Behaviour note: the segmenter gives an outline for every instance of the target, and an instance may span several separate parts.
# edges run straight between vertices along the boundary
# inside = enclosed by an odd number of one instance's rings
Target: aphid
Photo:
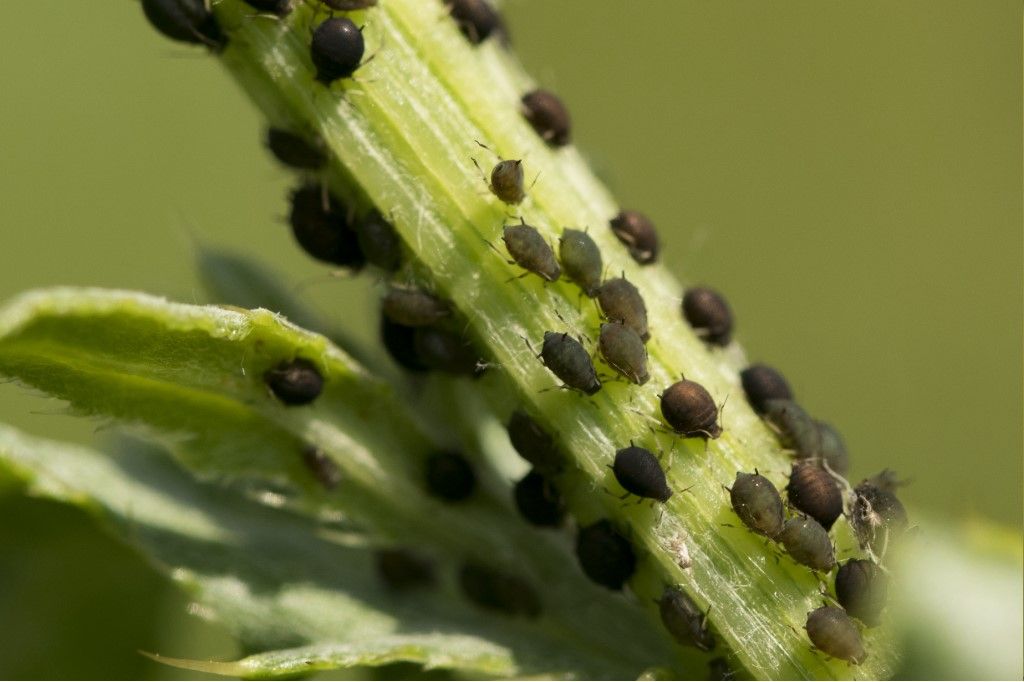
[[[302,449],[302,458],[305,465],[325,489],[332,490],[341,482],[342,474],[337,464],[322,450],[312,445],[308,445]]]
[[[512,413],[507,428],[511,443],[519,455],[541,472],[549,474],[557,473],[563,468],[564,458],[551,436],[531,417],[524,410],[518,409]]]
[[[880,615],[885,605],[887,593],[887,576],[873,561],[861,559],[852,559],[843,564],[836,573],[834,584],[837,599],[850,616],[860,619],[866,626],[873,627],[880,623]]]
[[[398,365],[412,372],[423,372],[430,368],[422,361],[416,351],[415,344],[416,329],[393,322],[382,314],[380,328],[381,342],[390,356]]]
[[[293,191],[291,198],[290,222],[295,239],[310,256],[319,260],[357,270],[363,266],[365,259],[361,251],[355,234],[348,223],[345,208],[332,196],[325,197],[319,185],[306,184]]]
[[[311,58],[316,70],[316,80],[326,86],[341,78],[350,77],[360,65],[365,51],[365,43],[360,28],[347,17],[331,17],[319,24],[313,32],[311,44]]]
[[[145,16],[156,30],[172,40],[203,45],[217,51],[221,50],[227,45],[227,38],[222,32],[216,19],[203,0],[142,0],[142,6]]]
[[[518,225],[504,226],[502,239],[514,263],[526,270],[539,276],[544,280],[552,282],[558,280],[561,274],[561,270],[550,244],[544,240],[535,227],[522,223]]]
[[[503,202],[510,205],[519,205],[525,198],[526,194],[524,184],[524,173],[521,159],[513,160],[500,160],[493,168],[490,175],[489,187],[492,193]]]
[[[519,577],[489,568],[481,564],[471,562],[463,565],[459,573],[459,584],[462,591],[469,600],[483,608],[504,613],[508,615],[523,615],[529,617],[538,617],[541,612],[541,604],[539,596],[530,584]]]
[[[569,113],[560,99],[548,90],[538,89],[525,94],[521,99],[523,115],[540,137],[553,147],[560,147],[569,144],[571,123]]]
[[[406,549],[393,548],[378,550],[375,557],[377,571],[385,584],[390,588],[398,591],[402,591],[429,586],[435,582],[434,563],[428,559]]]
[[[610,220],[610,226],[614,234],[628,249],[630,254],[637,263],[644,265],[656,262],[659,250],[659,241],[655,226],[648,217],[638,211],[624,210]]]
[[[792,518],[786,521],[781,532],[775,539],[782,543],[791,557],[799,563],[812,569],[827,572],[835,566],[834,549],[827,532],[815,519],[809,517],[801,516]]]
[[[650,498],[664,503],[672,496],[673,492],[667,483],[665,474],[655,455],[645,448],[631,445],[616,452],[614,463],[611,468],[619,485],[630,494],[636,495],[642,498]]]
[[[332,9],[339,11],[352,11],[364,9],[377,5],[378,0],[319,0],[325,5]]]
[[[844,475],[848,471],[849,459],[845,444],[839,432],[831,425],[823,421],[816,421],[819,433],[820,447],[820,456],[827,464],[830,469],[837,474]]]
[[[722,657],[718,657],[709,661],[709,668],[708,679],[713,680],[726,681],[736,679],[736,673],[732,668],[727,660]]]
[[[299,170],[317,170],[324,167],[327,161],[327,156],[322,143],[318,138],[312,141],[303,136],[281,128],[271,127],[267,129],[266,140],[266,145],[277,160],[284,165]]]
[[[890,541],[895,539],[906,530],[908,523],[906,510],[898,498],[891,492],[875,486],[865,480],[854,489],[854,499],[850,519],[862,548],[867,547],[876,552],[884,550]]]
[[[765,477],[757,473],[751,474],[738,472],[730,492],[731,504],[736,514],[748,529],[771,538],[776,538],[782,530],[785,520],[781,496],[775,486]]]
[[[765,414],[768,400],[793,400],[793,394],[788,384],[781,374],[773,368],[762,364],[755,364],[741,371],[740,376],[743,388],[750,406],[759,414]]]
[[[384,297],[382,303],[383,314],[396,323],[411,327],[419,327],[433,325],[451,315],[451,309],[448,303],[428,293],[417,289],[396,287],[392,286]]]
[[[609,322],[601,325],[598,346],[602,356],[610,366],[633,383],[640,385],[645,384],[649,379],[647,368],[647,352],[639,335],[631,328],[619,322]]]
[[[701,611],[688,595],[675,587],[667,587],[658,601],[660,616],[665,627],[678,643],[685,646],[693,646],[703,651],[711,651],[715,646],[715,641],[707,626],[707,615]]]
[[[282,17],[288,15],[292,10],[292,0],[244,0],[248,5],[261,12],[271,13]]]
[[[504,28],[500,15],[486,0],[447,0],[446,4],[453,18],[457,23],[460,30],[471,43],[478,44],[485,40],[493,33],[502,32]]]
[[[661,396],[660,404],[663,417],[674,431],[686,437],[718,438],[722,432],[722,428],[718,422],[718,408],[713,399],[704,387],[695,382],[684,379],[668,387]]]
[[[685,291],[682,304],[683,316],[691,327],[706,341],[711,344],[721,346],[727,345],[731,339],[733,328],[733,318],[732,313],[725,299],[715,290],[705,287],[695,287]]]
[[[766,401],[764,417],[777,431],[781,443],[784,447],[794,451],[797,457],[802,459],[819,457],[822,450],[821,443],[821,433],[816,422],[805,410],[792,400],[773,400]]]
[[[855,624],[842,608],[829,606],[823,606],[808,614],[806,629],[809,638],[816,648],[830,656],[856,664],[862,663],[867,657],[860,634]]]
[[[568,278],[579,286],[588,297],[595,297],[601,285],[602,263],[602,258],[600,250],[592,238],[584,231],[566,228],[560,238],[559,254],[562,266]]]
[[[789,502],[795,508],[807,514],[819,522],[826,531],[830,530],[835,521],[843,513],[843,499],[841,490],[835,478],[825,470],[817,460],[800,460],[793,465],[786,491]]]
[[[531,524],[543,527],[557,527],[561,525],[565,516],[565,507],[558,489],[537,470],[531,470],[514,486],[514,498],[517,508],[522,516]]]
[[[429,327],[417,327],[414,333],[414,349],[419,360],[430,369],[450,374],[479,376],[485,367],[472,345],[458,335],[442,330]]]
[[[428,457],[426,463],[426,479],[428,490],[433,496],[449,501],[460,501],[466,499],[474,492],[476,485],[476,476],[470,464],[461,454],[453,452],[437,452]]]
[[[623,277],[604,281],[599,290],[597,297],[600,308],[607,319],[620,322],[634,329],[645,343],[649,338],[646,304],[636,287]]]
[[[354,228],[360,249],[368,262],[388,272],[393,272],[399,269],[402,255],[401,240],[394,228],[378,211],[373,210],[356,222]]]
[[[544,335],[544,339],[540,357],[547,368],[551,371],[568,387],[582,391],[588,395],[592,395],[601,389],[601,383],[596,374],[591,357],[580,341],[565,333],[547,331]]]
[[[324,382],[319,370],[314,363],[302,358],[298,358],[288,361],[283,361],[275,367],[268,370],[264,373],[264,381],[278,400],[287,405],[292,406],[305,405],[316,399],[322,391]]]
[[[613,590],[620,590],[624,584],[634,573],[636,566],[636,559],[630,543],[615,530],[610,521],[603,520],[579,530],[577,538],[576,549],[577,556],[583,571],[593,582]]]

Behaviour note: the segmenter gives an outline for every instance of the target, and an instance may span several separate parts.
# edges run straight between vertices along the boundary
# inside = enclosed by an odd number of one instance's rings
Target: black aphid
[[[765,405],[764,418],[773,426],[777,433],[781,444],[794,452],[797,458],[819,458],[822,450],[822,443],[821,434],[817,422],[797,403],[791,400],[768,400]]]
[[[222,50],[227,43],[227,38],[222,32],[216,19],[203,0],[142,0],[142,6],[145,16],[156,30],[172,40],[203,45],[215,50]]]
[[[849,466],[849,456],[844,442],[839,432],[829,423],[822,421],[816,421],[819,433],[820,447],[820,455],[832,471],[840,475],[845,475]]]
[[[392,286],[382,300],[382,309],[384,314],[394,322],[411,327],[432,326],[451,315],[451,309],[448,303],[426,292],[411,288],[403,288]]]
[[[637,211],[624,210],[610,220],[610,227],[616,236],[628,249],[631,255],[636,262],[642,265],[650,264],[656,261],[659,251],[659,241],[656,229],[654,225],[647,216]]]
[[[466,499],[474,492],[476,485],[476,476],[470,464],[461,454],[453,452],[439,452],[428,456],[426,463],[426,479],[428,490],[433,496],[449,501],[460,501]]]
[[[837,599],[850,616],[860,619],[866,626],[873,627],[879,624],[881,612],[885,607],[887,592],[887,576],[873,561],[862,559],[852,559],[843,564],[836,573],[834,585]]]
[[[458,25],[460,30],[472,44],[479,44],[494,33],[503,31],[504,27],[500,15],[486,0],[447,0],[445,4],[449,7],[451,15]]]
[[[624,584],[634,573],[636,566],[636,559],[629,541],[619,534],[608,520],[602,520],[590,526],[580,529],[577,537],[576,550],[577,556],[584,573],[594,582],[613,590],[620,590]]]
[[[471,562],[464,565],[459,572],[459,585],[464,595],[475,604],[485,609],[499,612],[509,615],[521,615],[529,617],[538,617],[541,612],[541,604],[539,596],[531,585],[520,577],[490,568],[481,564]]]
[[[685,646],[693,646],[703,651],[711,651],[715,646],[715,641],[707,626],[707,615],[701,611],[691,598],[682,591],[673,587],[667,587],[658,601],[660,616],[665,627],[677,642]]]
[[[302,449],[302,458],[305,465],[325,489],[332,490],[341,482],[342,474],[337,464],[322,450],[312,445],[308,445]]]
[[[668,387],[661,396],[660,402],[662,414],[665,420],[674,431],[686,437],[718,438],[722,432],[722,428],[718,422],[718,408],[708,391],[698,383],[684,379]]]
[[[558,473],[564,466],[564,457],[551,436],[531,417],[523,410],[519,409],[513,412],[507,425],[507,430],[512,444],[519,455],[541,472],[548,474]]]
[[[855,624],[842,608],[823,606],[808,614],[806,629],[809,638],[816,648],[830,656],[856,664],[862,663],[867,657],[860,633]]]
[[[526,194],[524,184],[524,173],[521,160],[500,160],[493,168],[490,175],[489,187],[492,193],[503,202],[510,205],[519,205],[525,198]]]
[[[582,391],[588,395],[592,395],[601,389],[601,383],[596,374],[591,357],[580,341],[565,333],[547,331],[544,335],[544,339],[540,356],[545,366],[551,371],[568,387]]]
[[[384,583],[393,590],[402,591],[430,586],[435,580],[434,563],[428,559],[416,553],[406,549],[393,548],[389,549],[377,550],[375,558],[377,571]]]
[[[789,503],[794,507],[818,521],[826,531],[830,530],[835,521],[843,513],[843,499],[842,492],[836,479],[823,468],[818,460],[800,460],[793,465],[786,491]]]
[[[765,477],[757,473],[751,474],[738,472],[730,492],[730,496],[732,507],[741,520],[750,530],[771,538],[777,537],[782,530],[785,520],[782,499],[776,487]]]
[[[827,572],[835,566],[834,549],[827,531],[813,518],[801,516],[787,520],[781,532],[775,539],[782,542],[788,554],[796,561],[815,570]]]
[[[649,334],[646,305],[637,288],[625,278],[616,278],[605,281],[599,289],[597,299],[604,316],[611,321],[618,321],[634,329],[645,343],[649,338]]]
[[[588,297],[595,297],[601,285],[602,265],[602,258],[600,250],[592,238],[584,231],[566,228],[559,240],[559,254],[562,267],[568,278],[579,286]]]
[[[643,342],[635,330],[619,322],[609,322],[601,325],[598,346],[602,356],[610,366],[633,383],[640,385],[645,384],[649,379],[647,368],[647,352]]]
[[[317,170],[323,168],[327,161],[327,156],[322,144],[319,139],[310,140],[303,136],[281,128],[271,127],[267,130],[266,139],[266,145],[276,159],[284,165],[299,170]]]
[[[360,249],[368,262],[388,272],[393,272],[399,269],[402,257],[401,240],[391,223],[384,219],[379,211],[372,210],[356,222],[354,228]]]
[[[619,485],[629,493],[640,497],[653,499],[665,503],[674,493],[668,485],[664,471],[655,455],[645,448],[632,446],[620,449],[616,453],[612,470]]]
[[[523,115],[540,137],[551,146],[560,147],[569,144],[570,138],[571,123],[569,113],[560,99],[548,90],[538,89],[525,94],[521,99]]]
[[[292,0],[245,0],[246,4],[261,12],[274,14],[280,17],[287,16],[292,10]]]
[[[502,239],[515,264],[547,281],[557,281],[561,274],[561,269],[550,245],[540,234],[535,227],[522,223],[523,224],[504,226]]]
[[[478,376],[483,370],[485,366],[471,343],[459,336],[444,330],[427,327],[418,327],[414,333],[414,349],[419,360],[430,369],[450,374]]]
[[[683,316],[691,327],[696,331],[698,335],[710,344],[724,346],[730,342],[733,329],[733,315],[725,299],[718,291],[705,287],[696,287],[685,290],[682,305]]]
[[[522,516],[531,524],[543,527],[557,527],[561,525],[565,516],[565,507],[558,489],[537,470],[531,470],[514,486],[514,498],[517,508]]]
[[[322,261],[355,269],[361,268],[365,262],[355,233],[349,225],[345,207],[332,196],[325,197],[320,185],[306,184],[293,191],[291,198],[290,224],[296,241],[311,256]]]
[[[895,540],[906,530],[908,523],[906,509],[894,493],[864,481],[855,488],[850,520],[858,537],[861,547],[870,547],[872,551],[880,552],[887,548],[888,543]]]
[[[284,404],[294,406],[308,404],[317,398],[322,391],[324,383],[322,376],[314,363],[301,358],[288,361],[283,361],[275,367],[268,370],[264,373],[264,380],[274,395]]]
[[[311,46],[311,58],[316,70],[316,79],[324,85],[329,85],[338,79],[350,77],[360,65],[365,51],[365,44],[361,29],[347,17],[331,17],[319,24],[313,32]]]
[[[319,0],[325,5],[332,9],[339,11],[352,11],[364,9],[377,5],[378,0]]]
[[[415,344],[416,329],[392,322],[386,316],[381,315],[380,333],[382,343],[391,358],[400,366],[412,372],[423,372],[430,368],[422,361],[416,351]]]
[[[761,364],[755,364],[741,371],[740,376],[742,385],[748,401],[752,408],[759,414],[763,414],[767,408],[767,400],[793,400],[793,394],[788,384],[782,375],[774,368]]]

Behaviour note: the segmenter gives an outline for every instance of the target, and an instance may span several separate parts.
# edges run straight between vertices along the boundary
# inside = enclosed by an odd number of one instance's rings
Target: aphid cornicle
[[[381,315],[380,334],[382,343],[391,358],[399,365],[409,371],[418,373],[427,371],[429,367],[420,359],[415,347],[416,329],[392,322],[386,315]]]
[[[843,513],[843,499],[842,492],[836,479],[823,468],[817,459],[800,460],[793,465],[786,491],[789,503],[794,507],[818,521],[826,531],[830,530],[835,521]]]
[[[738,472],[730,492],[731,503],[734,510],[746,527],[755,532],[771,538],[777,537],[782,530],[785,520],[782,499],[776,487],[765,477],[757,473],[753,474]]]
[[[453,452],[437,452],[428,457],[426,463],[426,479],[428,491],[436,497],[452,502],[466,499],[474,492],[476,485],[476,476],[471,465],[461,454]]]
[[[854,490],[854,499],[850,519],[861,546],[877,552],[882,551],[891,542],[895,540],[906,530],[908,523],[907,511],[895,494],[865,481],[858,485]]]
[[[287,16],[292,10],[292,0],[245,0],[246,4],[261,12],[274,14],[280,17]]]
[[[603,520],[579,530],[577,538],[576,549],[577,557],[584,572],[593,582],[613,590],[620,590],[624,584],[634,573],[636,566],[636,558],[629,541],[619,534],[608,520]]]
[[[768,400],[793,400],[793,394],[788,384],[782,375],[774,368],[761,364],[755,364],[741,371],[740,376],[743,389],[751,406],[757,414],[763,414],[766,410]]]
[[[216,19],[204,0],[142,0],[142,8],[147,19],[158,32],[175,41],[204,45],[216,51],[222,50],[228,42]]]
[[[345,207],[332,196],[325,197],[320,186],[312,184],[306,184],[293,191],[291,198],[290,224],[296,241],[312,257],[322,261],[358,270],[364,265],[365,259],[359,247],[357,237],[348,223]]]
[[[504,30],[503,23],[499,14],[486,0],[446,0],[446,5],[460,30],[471,43],[479,44],[493,34]]]
[[[481,362],[478,354],[469,342],[457,335],[447,331],[430,327],[416,327],[414,331],[413,343],[416,356],[427,368],[449,374],[473,376],[478,376],[482,373],[484,366]]]
[[[592,395],[601,389],[601,383],[596,374],[591,357],[580,341],[572,337],[568,333],[547,331],[544,335],[544,339],[540,356],[545,366],[561,380],[565,386],[581,391],[588,395]]]
[[[526,194],[524,184],[524,174],[521,158],[512,160],[500,160],[493,168],[490,175],[489,187],[492,193],[503,202],[510,205],[519,205],[525,198]]]
[[[514,499],[519,513],[532,525],[543,527],[557,527],[561,525],[565,516],[565,507],[558,489],[539,472],[535,468],[525,475],[514,487]]]
[[[316,365],[310,361],[302,358],[297,358],[292,360],[284,361],[264,373],[264,381],[276,398],[286,405],[293,406],[305,405],[316,399],[322,391],[324,384],[322,376]]]
[[[808,614],[806,629],[809,638],[816,648],[830,656],[856,664],[862,663],[867,657],[861,636],[855,624],[842,608],[830,606],[823,606]]]
[[[312,141],[303,136],[281,128],[271,127],[267,129],[266,140],[266,146],[278,161],[284,165],[299,170],[317,170],[323,168],[326,164],[328,158],[321,142],[318,138]]]
[[[687,646],[693,646],[703,651],[711,651],[715,646],[715,641],[707,626],[707,616],[698,607],[689,596],[679,589],[672,587],[667,587],[658,601],[660,615],[664,626],[678,643]]]
[[[659,250],[659,240],[655,226],[648,217],[638,211],[624,210],[610,220],[610,227],[615,235],[629,250],[630,254],[637,263],[644,265],[656,262]]]
[[[332,490],[341,482],[342,475],[338,466],[325,452],[313,445],[308,445],[302,449],[302,458],[305,465],[325,489]]]
[[[696,287],[685,290],[682,305],[683,316],[691,327],[707,342],[714,345],[723,346],[728,345],[732,337],[733,325],[733,318],[732,313],[725,299],[715,290],[705,287]]]
[[[459,573],[459,585],[464,595],[475,604],[485,609],[512,615],[521,615],[529,617],[538,617],[541,612],[541,604],[539,596],[530,584],[520,577],[496,570],[479,563],[470,562],[463,565]]]
[[[435,581],[434,564],[428,559],[407,549],[391,548],[376,551],[375,562],[378,573],[385,584],[390,588],[397,591],[402,591],[429,586]]]
[[[613,321],[618,321],[634,329],[645,343],[649,338],[647,312],[645,302],[636,287],[624,278],[616,278],[605,281],[598,291],[597,300],[602,312],[607,319]]]
[[[849,466],[849,458],[844,441],[839,433],[831,424],[820,420],[815,422],[819,430],[820,449],[820,455],[832,471],[840,475],[845,475]]]
[[[862,559],[852,559],[841,565],[835,576],[834,586],[837,599],[848,613],[870,627],[878,625],[881,619],[881,612],[885,606],[887,591],[887,576],[873,561]]]
[[[803,459],[810,458],[819,458],[822,450],[821,433],[815,420],[798,404],[791,400],[773,400],[766,400],[764,417],[774,428],[778,434],[782,446],[793,451],[797,458]]]
[[[513,412],[507,425],[507,430],[512,444],[519,455],[541,472],[551,474],[560,472],[564,465],[564,457],[551,436],[531,417],[524,410],[518,409]]]
[[[313,32],[310,50],[310,55],[316,70],[316,80],[325,85],[329,85],[337,80],[351,76],[361,64],[365,49],[365,42],[360,28],[347,17],[331,17],[319,24]]]
[[[684,379],[668,387],[661,396],[660,402],[662,415],[672,430],[686,437],[701,437],[707,439],[716,439],[722,434],[722,428],[718,422],[718,408],[708,391],[698,383]]]
[[[569,114],[561,100],[548,90],[538,89],[527,93],[521,99],[523,115],[540,137],[553,147],[560,147],[569,144],[571,124]]]
[[[638,334],[631,328],[619,322],[609,322],[601,325],[598,346],[602,356],[611,367],[634,384],[641,385],[645,384],[649,379],[647,364],[648,355],[643,342]]]
[[[451,309],[448,303],[426,292],[416,289],[391,286],[382,301],[382,309],[384,314],[394,322],[410,327],[418,327],[434,325],[451,315]]]
[[[559,240],[559,254],[562,267],[567,277],[581,288],[586,296],[591,297],[596,296],[601,284],[602,266],[602,258],[600,250],[592,238],[584,231],[569,228],[565,228]]]
[[[535,227],[522,223],[521,224],[504,226],[502,239],[515,264],[547,281],[557,281],[561,274],[561,269],[550,245],[540,234]]]
[[[781,532],[775,539],[781,542],[790,556],[797,562],[814,570],[828,572],[835,566],[834,548],[827,532],[816,520],[810,517],[801,516],[792,518],[786,521]]]
[[[672,496],[673,492],[667,482],[665,474],[655,455],[645,448],[631,445],[630,447],[619,449],[616,453],[612,470],[615,477],[620,486],[629,493],[644,498],[649,498],[664,503]]]

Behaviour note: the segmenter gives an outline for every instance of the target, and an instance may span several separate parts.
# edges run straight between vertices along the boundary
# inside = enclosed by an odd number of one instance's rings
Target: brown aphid
[[[759,414],[765,414],[768,400],[793,400],[793,393],[783,376],[774,368],[761,364],[755,364],[741,371],[740,376],[742,385],[748,401],[752,408]]]
[[[544,280],[552,282],[558,280],[561,274],[561,269],[550,245],[540,234],[535,227],[522,223],[518,225],[509,225],[504,227],[502,239],[514,263],[526,270],[539,276]]]
[[[897,539],[907,529],[908,521],[906,510],[900,501],[893,493],[866,482],[862,482],[855,489],[850,519],[862,548],[867,547],[876,552],[884,550],[890,541]]]
[[[580,342],[566,333],[549,331],[544,333],[544,339],[540,356],[545,366],[557,376],[567,387],[579,390],[588,395],[592,395],[601,389],[601,383],[597,376],[590,355]]]
[[[568,278],[579,286],[587,297],[595,297],[601,285],[602,265],[602,258],[600,250],[592,238],[584,231],[569,228],[565,228],[559,240],[559,254],[563,270]]]
[[[645,343],[650,337],[648,328],[647,309],[644,301],[637,288],[625,278],[615,278],[604,282],[598,291],[597,300],[602,312],[606,318],[612,321],[618,321],[634,329]]]
[[[855,624],[842,608],[829,606],[823,606],[808,614],[806,629],[809,638],[816,648],[828,655],[855,664],[861,664],[867,657],[860,633]]]
[[[843,564],[836,573],[834,584],[837,599],[848,614],[860,620],[870,628],[879,624],[881,620],[880,615],[885,606],[887,594],[887,576],[873,561],[862,559],[852,559]]]
[[[821,435],[817,422],[799,405],[791,400],[768,400],[765,404],[764,418],[773,426],[777,433],[782,446],[793,451],[798,459],[819,458],[822,450]]]
[[[503,202],[510,205],[518,205],[525,199],[524,174],[521,160],[500,160],[493,168],[490,175],[489,187],[492,193]]]
[[[682,312],[685,319],[701,338],[713,345],[724,346],[728,344],[731,339],[734,324],[732,312],[723,296],[715,290],[705,287],[694,287],[685,291],[682,303]]]
[[[391,548],[377,551],[375,557],[377,571],[384,583],[390,588],[397,591],[404,591],[428,586],[434,583],[435,579],[433,562],[407,549]]]
[[[686,437],[718,438],[722,432],[722,428],[718,422],[718,408],[713,399],[704,387],[695,382],[684,379],[670,386],[661,396],[661,411],[665,420],[674,431]]]
[[[785,521],[782,499],[776,487],[765,477],[757,473],[753,474],[738,472],[730,492],[731,503],[734,510],[746,527],[755,532],[771,538],[777,537],[782,530]]]
[[[473,347],[469,342],[457,335],[444,330],[427,327],[414,328],[413,345],[416,358],[429,369],[449,374],[479,376],[486,367]]]
[[[283,361],[264,373],[264,381],[276,398],[286,405],[293,406],[306,405],[316,399],[323,390],[324,380],[317,366],[311,361],[301,358],[296,358],[289,361]]]
[[[451,314],[451,309],[448,303],[422,290],[410,288],[390,287],[388,292],[382,300],[382,308],[385,315],[394,322],[410,327],[420,327],[433,325],[443,320]]]
[[[520,456],[540,471],[546,474],[558,473],[563,468],[564,458],[550,434],[546,431],[528,414],[524,410],[518,409],[511,415],[507,428],[511,443]]]
[[[789,503],[797,509],[807,514],[819,522],[826,531],[830,530],[835,521],[843,513],[843,499],[842,492],[836,479],[823,468],[818,460],[809,459],[796,462],[793,466],[786,490]]]
[[[844,441],[839,433],[831,424],[820,420],[816,422],[818,428],[820,444],[820,456],[832,471],[842,476],[846,474],[849,466],[849,458]]]
[[[602,356],[609,365],[632,383],[639,385],[645,384],[649,379],[647,368],[647,351],[639,335],[631,328],[619,322],[609,322],[601,325],[598,346]]]
[[[790,556],[797,562],[814,570],[826,572],[830,571],[835,565],[834,549],[827,531],[813,518],[802,516],[788,519],[779,534],[775,539],[781,542]]]
[[[500,14],[485,0],[446,0],[445,4],[449,9],[452,17],[457,23],[460,30],[472,44],[479,44],[493,34],[504,33],[505,29]]]
[[[656,229],[652,221],[645,215],[637,211],[623,210],[609,222],[614,235],[628,248],[630,254],[637,263],[644,265],[656,262],[659,250],[659,241]]]
[[[308,445],[302,449],[302,459],[305,465],[325,489],[332,490],[342,481],[342,475],[339,467],[325,452],[313,445]]]
[[[553,147],[560,147],[569,144],[571,124],[569,114],[561,100],[548,90],[538,89],[525,94],[521,99],[523,115],[540,137]]]
[[[682,591],[673,587],[667,587],[658,601],[660,616],[665,627],[677,642],[685,646],[693,646],[702,651],[711,651],[715,646],[715,641],[707,626],[707,614],[701,612],[691,598]]]

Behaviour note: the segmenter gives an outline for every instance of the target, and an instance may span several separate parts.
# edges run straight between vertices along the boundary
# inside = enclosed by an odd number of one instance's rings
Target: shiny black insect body
[[[564,458],[550,434],[541,427],[537,422],[524,411],[520,409],[513,412],[507,425],[507,430],[512,444],[519,455],[541,472],[548,475],[560,472],[564,465]]]
[[[457,23],[460,30],[471,43],[478,44],[494,34],[504,31],[502,19],[496,10],[485,0],[447,0],[446,3],[453,18]]]
[[[417,357],[427,368],[449,374],[478,376],[483,372],[485,367],[471,343],[459,336],[447,331],[430,327],[419,327],[414,330],[413,345]]]
[[[620,486],[629,493],[644,498],[649,498],[664,503],[672,496],[673,492],[667,483],[665,474],[655,455],[645,448],[632,445],[617,451],[612,468],[615,477]]]
[[[384,583],[391,589],[398,591],[405,591],[429,586],[435,582],[434,562],[410,550],[398,548],[377,550],[375,557],[377,571]]]
[[[630,254],[637,263],[644,265],[655,262],[659,252],[659,241],[656,229],[652,221],[645,215],[637,211],[624,210],[610,220],[610,226],[614,234],[628,249]]]
[[[662,414],[665,420],[674,431],[686,437],[718,438],[722,432],[722,428],[718,422],[718,408],[713,399],[704,387],[695,382],[684,379],[669,387],[661,396],[660,402]]]
[[[298,358],[288,361],[284,361],[264,373],[264,380],[275,397],[283,403],[290,406],[306,405],[316,399],[322,391],[324,384],[322,376],[315,364],[302,358]]]
[[[319,139],[312,141],[303,136],[281,128],[271,127],[267,130],[266,139],[266,145],[276,159],[284,165],[299,170],[318,170],[324,167],[327,161],[327,156],[322,144]]]
[[[826,572],[830,571],[835,565],[834,549],[827,531],[813,518],[800,516],[792,518],[786,521],[780,534],[775,538],[784,545],[788,554],[797,562],[814,570]]]
[[[308,183],[296,189],[291,196],[291,209],[289,220],[296,241],[312,257],[322,261],[358,270],[364,265],[365,259],[360,249],[356,235],[349,224],[345,207],[332,196],[325,197],[321,187]]]
[[[360,28],[347,17],[331,17],[319,24],[313,32],[310,53],[312,61],[316,69],[316,80],[325,85],[329,85],[339,79],[350,77],[361,64],[365,50],[365,42]]]
[[[459,585],[464,595],[472,602],[482,608],[512,616],[538,617],[541,612],[541,602],[538,594],[527,581],[517,576],[490,568],[482,564],[472,562],[464,565],[459,572]]]
[[[645,303],[636,287],[624,278],[616,278],[605,281],[598,291],[597,299],[602,312],[607,319],[613,321],[618,321],[634,329],[645,343],[649,338],[647,311]]]
[[[785,520],[782,500],[777,488],[765,477],[757,473],[753,474],[738,472],[730,492],[731,503],[735,512],[748,529],[774,539],[781,533]]]
[[[763,414],[766,410],[768,400],[793,400],[793,394],[788,384],[782,375],[774,368],[761,364],[755,364],[741,371],[740,375],[743,388],[749,403],[756,413]]]
[[[570,138],[571,123],[569,113],[560,99],[548,90],[538,89],[525,94],[521,99],[523,115],[540,137],[553,147],[560,147],[569,144]]]
[[[660,615],[664,626],[679,644],[696,647],[702,651],[711,651],[715,646],[715,641],[707,626],[707,617],[686,593],[674,587],[667,587],[658,601]]]
[[[341,482],[342,474],[337,464],[323,451],[315,446],[309,445],[302,449],[302,458],[305,465],[325,489],[332,490]]]
[[[522,223],[521,224],[504,226],[502,239],[514,263],[531,273],[535,274],[547,281],[557,281],[561,274],[561,269],[550,245],[540,234],[535,227]]]
[[[434,325],[451,315],[451,309],[448,303],[422,290],[411,288],[403,288],[392,286],[384,297],[382,303],[383,313],[394,322],[410,327],[420,327]]]
[[[565,506],[558,489],[538,471],[534,469],[525,475],[514,487],[514,500],[519,513],[532,525],[543,527],[557,527],[561,525],[565,516]]]
[[[142,6],[145,16],[156,30],[165,36],[176,41],[204,45],[216,51],[222,50],[227,45],[227,40],[213,14],[207,6],[204,0],[142,0]]]
[[[789,503],[794,507],[818,521],[826,531],[830,530],[835,521],[843,513],[843,501],[842,492],[836,479],[822,467],[819,461],[811,459],[798,461],[793,465],[786,491]]]
[[[604,360],[615,370],[631,382],[638,385],[644,385],[649,379],[647,368],[648,355],[643,342],[638,334],[631,328],[619,322],[609,322],[601,325],[598,347]]]
[[[624,584],[634,573],[636,566],[636,559],[629,541],[619,534],[608,520],[604,520],[580,529],[577,538],[576,549],[577,557],[584,572],[593,582],[613,590],[620,590]]]
[[[559,254],[563,270],[568,278],[579,286],[587,297],[595,297],[601,285],[602,265],[602,258],[600,250],[592,238],[584,231],[566,228],[560,238]]]
[[[426,479],[428,491],[435,497],[452,502],[464,500],[472,494],[476,487],[476,476],[471,465],[462,454],[451,452],[437,452],[428,457],[426,463]]]
[[[885,606],[887,591],[887,577],[878,565],[867,559],[851,559],[841,566],[836,574],[834,585],[837,599],[850,616],[854,616],[870,628],[880,624],[881,613]]]
[[[828,655],[855,664],[861,664],[867,657],[860,633],[855,624],[843,609],[830,606],[823,606],[808,614],[806,629],[809,638],[816,648]]]
[[[731,339],[734,324],[731,310],[723,296],[715,290],[705,287],[694,287],[685,291],[682,304],[683,316],[691,327],[696,331],[698,335],[710,344],[721,346],[727,345]]]
[[[582,391],[588,395],[592,395],[601,389],[601,383],[596,374],[591,357],[581,342],[565,333],[547,331],[544,335],[544,339],[540,356],[545,366],[561,380],[567,387]]]
[[[385,219],[379,211],[372,210],[356,222],[354,227],[359,247],[368,262],[388,272],[397,271],[401,265],[402,254],[401,247],[401,240],[392,224]]]

